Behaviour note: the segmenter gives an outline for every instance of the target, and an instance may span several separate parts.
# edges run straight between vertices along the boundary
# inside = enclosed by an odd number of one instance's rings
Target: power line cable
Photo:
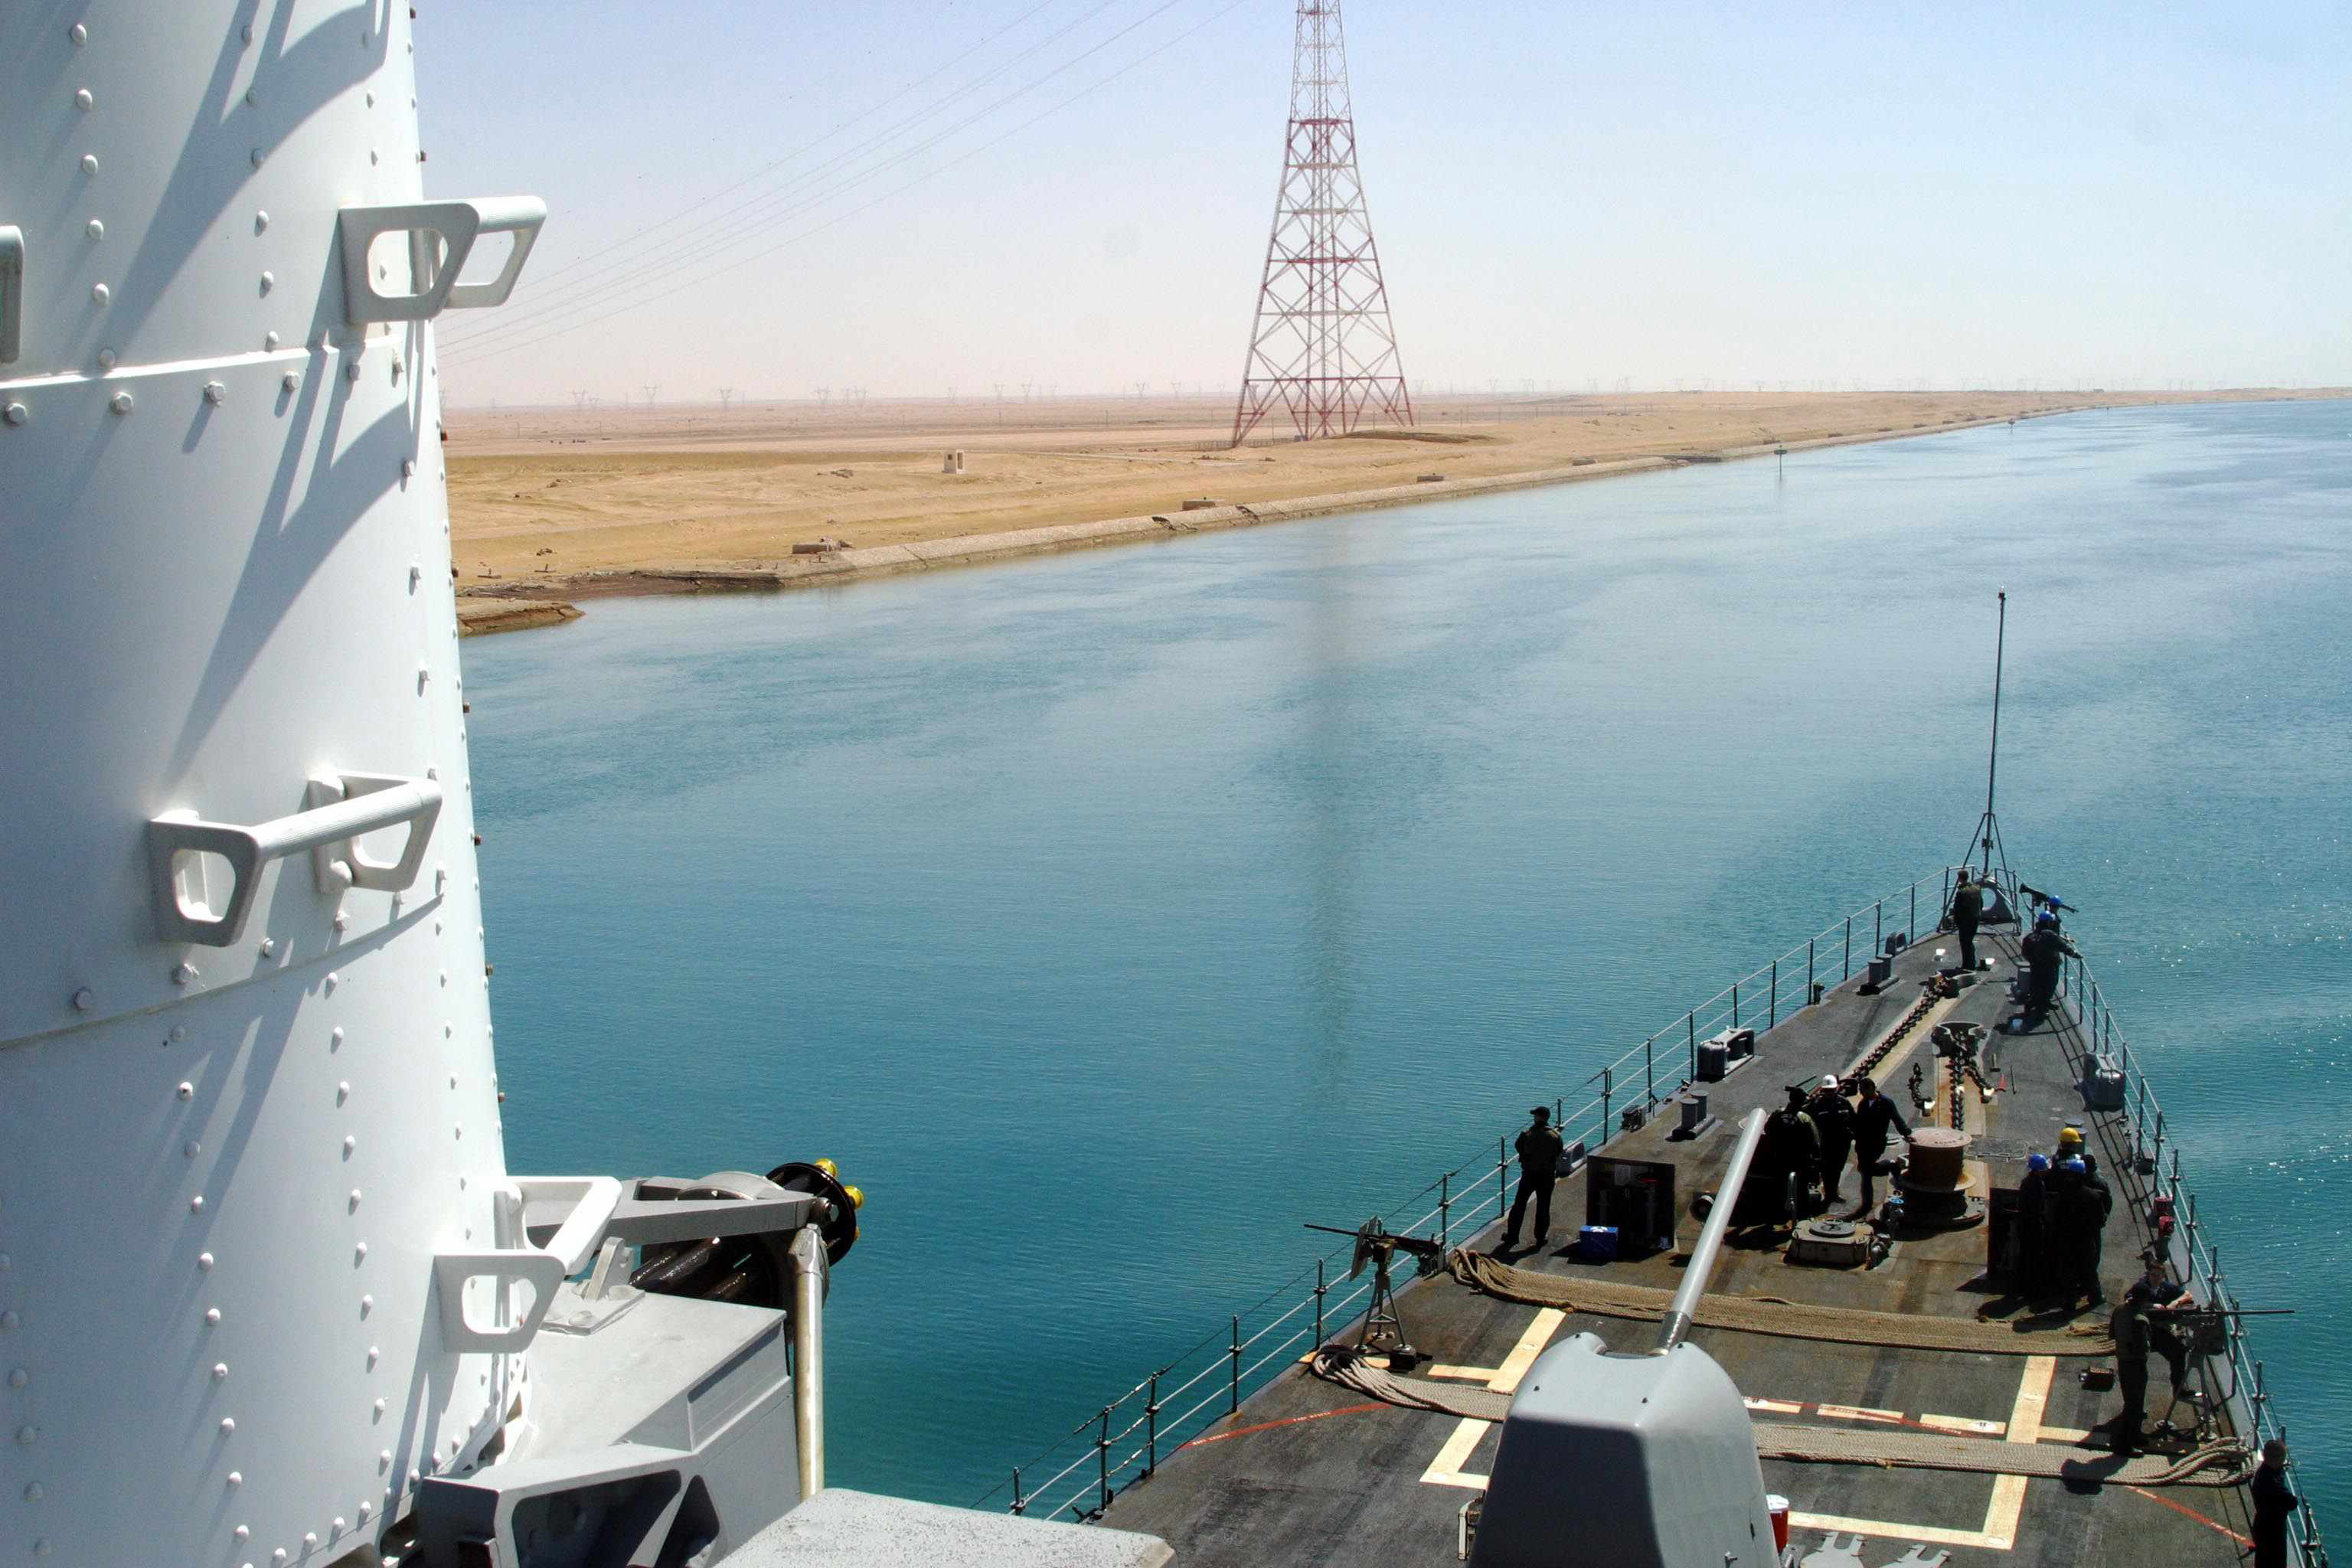
[[[985,152],[1116,80],[1248,4],[1251,0],[1234,0],[1198,23],[1066,99],[963,153],[868,201],[753,254],[676,284],[659,293],[623,304],[597,315],[519,342],[490,347],[473,358],[484,361],[541,343],[666,299],[771,255],[852,218]]]
[[[552,311],[570,309],[640,282],[645,268],[694,249],[692,242],[714,229],[735,226],[737,233],[716,243],[720,251],[768,225],[799,216],[813,205],[809,200],[788,202],[797,189],[834,173],[906,130],[938,114],[1120,2],[1102,0],[1080,16],[931,105],[794,177],[777,189],[752,198],[635,257],[600,256],[583,259],[606,262],[600,274],[561,286],[550,299],[539,289],[520,310],[467,331],[452,349],[528,327]],[[1157,10],[1088,51],[1028,82],[979,113],[930,137],[908,153],[885,161],[865,174],[876,174],[1025,94],[1158,14]],[[817,203],[855,185],[856,180],[816,195]]]

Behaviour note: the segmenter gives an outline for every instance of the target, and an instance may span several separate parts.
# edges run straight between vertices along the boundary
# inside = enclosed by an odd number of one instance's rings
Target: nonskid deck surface
[[[1188,1568],[1267,1563],[1357,1565],[1454,1562],[1460,1508],[1484,1486],[1500,1429],[1492,1424],[1384,1405],[1313,1376],[1303,1365],[1278,1378],[1111,1503],[1103,1522],[1163,1537]],[[1766,1488],[1790,1500],[1797,1560],[1816,1568],[1913,1568],[1947,1552],[1946,1568],[2169,1564],[2234,1568],[2250,1535],[2242,1490],[2203,1487],[2158,1489],[1969,1473],[1767,1460]],[[2084,1390],[2078,1373],[2100,1360],[1926,1352],[1699,1329],[1693,1335],[1733,1376],[1757,1420],[1895,1431],[1941,1430],[2064,1447],[2095,1465],[2105,1440],[2088,1430],[2117,1412],[2117,1395]],[[1757,1060],[1710,1087],[1715,1125],[1693,1142],[1675,1141],[1672,1110],[1608,1145],[1609,1155],[1676,1163],[1682,1247],[1696,1236],[1687,1197],[1713,1187],[1747,1110],[1780,1104],[1784,1087],[1845,1069],[1910,1009],[1937,963],[1933,939],[1899,955],[1894,983],[1874,996],[1845,984],[1760,1037]],[[2123,1119],[2087,1116],[2077,1087],[2080,1038],[2056,1019],[2031,1036],[1997,1037],[2000,1092],[1989,1106],[1972,1092],[1965,1112],[1978,1190],[2017,1184],[2030,1152],[2051,1149],[2063,1125],[2082,1125],[2116,1201],[2105,1237],[2102,1276],[2110,1300],[2133,1279],[2147,1238],[2147,1191],[2129,1165]],[[1728,1246],[1712,1289],[1832,1306],[1969,1319],[1989,1303],[2013,1319],[2017,1306],[1984,1282],[1985,1226],[1898,1243],[1874,1269],[1834,1269],[1790,1264],[1777,1247]],[[1494,1299],[1439,1275],[1402,1292],[1404,1329],[1426,1361],[1416,1375],[1508,1391],[1553,1336],[1591,1331],[1619,1350],[1653,1345],[1654,1323],[1556,1312]],[[1913,1061],[1936,1073],[1931,1022],[1946,1018],[1993,1026],[2008,1016],[2015,935],[1987,932],[1979,949],[1995,957],[1994,971],[1905,1037],[1876,1075],[1916,1127],[1905,1089]],[[1594,1267],[1566,1255],[1584,1212],[1583,1170],[1558,1184],[1549,1245],[1512,1260],[1520,1268],[1672,1289],[1681,1278],[1675,1253]],[[2171,1402],[2162,1361],[2153,1363],[2147,1405],[2154,1423]],[[1490,1250],[1500,1236],[1492,1222],[1469,1246]],[[2104,1321],[2100,1308],[2074,1321]]]

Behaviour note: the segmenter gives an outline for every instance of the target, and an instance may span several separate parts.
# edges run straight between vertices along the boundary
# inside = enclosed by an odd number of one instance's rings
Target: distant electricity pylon
[[[1286,417],[1301,438],[1345,434],[1368,416],[1409,426],[1414,422],[1360,176],[1339,0],[1297,0],[1292,92],[1283,174],[1232,439],[1236,447],[1268,416]]]
[[[647,406],[651,408],[657,401],[657,397],[660,388],[658,384],[651,384],[645,386]]]
[[[717,389],[722,406],[722,410],[730,408],[736,390],[731,387],[720,387]]]

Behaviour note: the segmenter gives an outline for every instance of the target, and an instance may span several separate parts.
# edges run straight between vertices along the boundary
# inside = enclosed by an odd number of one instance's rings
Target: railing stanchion
[[[1157,1470],[1157,1419],[1160,1407],[1158,1386],[1160,1375],[1156,1371],[1150,1377],[1146,1410],[1147,1425],[1147,1476]]]
[[[1908,889],[1909,898],[1909,915],[1906,935],[1907,941],[1916,941],[1917,937],[1916,881]]]
[[[1872,952],[1874,955],[1884,951],[1883,913],[1883,899],[1874,903],[1874,933]]]
[[[1601,1115],[1598,1137],[1595,1142],[1596,1148],[1606,1142],[1609,1136],[1613,1087],[1613,1067],[1604,1067],[1602,1076]]]
[[[1653,1103],[1656,1100],[1653,1051],[1654,1037],[1644,1040],[1643,1049],[1646,1099]]]
[[[1497,1136],[1497,1221],[1501,1222],[1507,1213],[1508,1202],[1507,1162],[1507,1138]]]
[[[1692,1080],[1696,1082],[1698,1065],[1695,1025],[1695,1008],[1686,1014],[1686,1030],[1688,1035]]]
[[[1014,1467],[1013,1473],[1013,1502],[1011,1511],[1017,1516],[1024,1515],[1029,1500],[1023,1494],[1020,1468]]]
[[[1768,1018],[1768,1030],[1777,1026],[1777,1013],[1778,984],[1777,980],[1778,962],[1777,958],[1772,962],[1769,986]]]
[[[1234,1314],[1232,1321],[1232,1345],[1230,1354],[1229,1414],[1238,1414],[1238,1384],[1241,1362],[1240,1314]]]
[[[1817,1000],[1815,982],[1815,959],[1816,939],[1809,939],[1807,952],[1807,1005],[1811,1005]]]
[[[1851,978],[1851,955],[1853,921],[1850,915],[1844,920],[1844,953],[1843,980]]]
[[[1451,1172],[1441,1175],[1441,1202],[1439,1207],[1440,1225],[1438,1240],[1441,1247],[1446,1247],[1449,1238],[1450,1204],[1450,1183]]]
[[[1325,1259],[1318,1258],[1316,1267],[1317,1282],[1314,1289],[1315,1311],[1315,1345],[1318,1351],[1325,1343],[1324,1322],[1324,1299],[1328,1289]]]
[[[1106,1405],[1102,1411],[1099,1433],[1097,1442],[1098,1452],[1100,1509],[1107,1510],[1111,1495],[1108,1479],[1108,1455],[1110,1447],[1109,1430],[1110,1406]]]

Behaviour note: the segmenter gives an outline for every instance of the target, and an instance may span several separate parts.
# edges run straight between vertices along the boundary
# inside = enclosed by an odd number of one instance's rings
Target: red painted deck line
[[[2189,1518],[2246,1548],[2252,1549],[2253,1542],[2223,1524],[2192,1509],[2140,1487],[2126,1484],[2124,1489],[2160,1504]]]
[[[1372,1402],[1266,1422],[1194,1438],[1181,1446],[1178,1451],[1223,1441],[1231,1438],[1297,1424],[1349,1414],[1376,1411],[1389,1407],[1383,1403]]]

